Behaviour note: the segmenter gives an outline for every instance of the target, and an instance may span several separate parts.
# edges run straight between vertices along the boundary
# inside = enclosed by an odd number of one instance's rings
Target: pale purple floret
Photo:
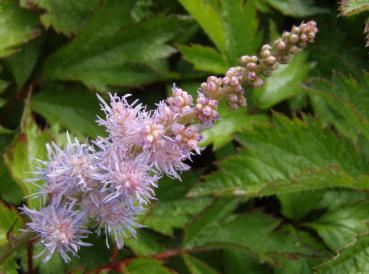
[[[105,233],[107,246],[109,247],[108,237],[109,235],[113,236],[119,249],[123,248],[125,238],[131,237],[135,237],[137,228],[143,227],[134,221],[138,214],[143,214],[143,208],[139,206],[135,206],[133,207],[131,202],[121,197],[107,201],[105,193],[97,192],[90,192],[85,198],[82,203],[83,207],[90,217],[97,221],[98,226],[97,231],[99,235],[102,231]]]
[[[183,114],[187,113],[192,110],[193,100],[191,95],[179,88],[174,84],[172,90],[172,96],[167,98],[167,102],[170,108],[174,113]]]
[[[218,101],[216,100],[211,99],[207,98],[204,94],[200,93],[199,94],[196,102],[196,106],[197,116],[200,121],[206,125],[210,125],[215,121],[219,118],[217,110],[218,105]]]
[[[122,97],[115,95],[109,94],[110,98],[110,104],[106,103],[99,95],[97,95],[101,103],[100,105],[106,116],[105,119],[100,118],[97,120],[97,124],[105,126],[107,130],[114,142],[117,142],[123,145],[135,143],[140,125],[140,116],[143,112],[143,108],[141,104],[137,104],[137,100],[132,103],[128,103],[127,98],[131,95],[126,95]]]
[[[105,174],[103,182],[104,186],[103,190],[106,194],[105,201],[109,203],[112,199],[131,197],[134,205],[137,201],[141,204],[145,205],[149,204],[150,200],[155,199],[155,194],[154,190],[157,186],[157,182],[160,177],[157,173],[153,171],[153,167],[148,162],[144,155],[140,154],[133,159],[125,159],[122,153],[116,151],[110,155],[111,159],[110,160],[111,164],[106,166],[100,166]]]
[[[180,148],[185,152],[183,153],[188,153],[188,159],[191,154],[192,150],[199,154],[200,152],[199,142],[201,141],[202,137],[199,133],[200,129],[199,126],[193,125],[187,126],[187,127],[181,124],[173,124],[172,128],[173,134],[174,132],[176,142]]]
[[[176,141],[172,139],[168,139],[159,145],[154,150],[149,153],[149,161],[153,163],[154,167],[159,171],[166,174],[170,177],[174,177],[175,178],[180,179],[179,173],[188,170],[190,167],[183,162],[189,157],[188,153],[184,153],[182,149],[181,149]]]
[[[51,203],[46,207],[42,208],[38,211],[30,209],[25,206],[21,210],[32,220],[27,223],[28,230],[37,232],[40,239],[39,244],[46,248],[37,256],[42,256],[46,252],[43,262],[47,262],[51,258],[55,251],[59,253],[64,260],[66,262],[70,261],[70,254],[74,256],[76,255],[81,246],[88,246],[92,245],[81,240],[88,237],[89,231],[84,226],[86,222],[86,212],[79,210],[74,210],[73,208],[75,204],[72,202],[62,206],[55,203]]]
[[[34,173],[36,176],[31,180],[36,182],[39,181],[44,181],[44,184],[38,194],[40,194],[45,200],[48,194],[60,200],[64,196],[71,196],[79,192],[84,192],[96,188],[97,184],[96,180],[98,176],[97,172],[96,161],[92,147],[86,144],[81,144],[76,138],[72,141],[69,135],[67,133],[67,144],[64,149],[59,148],[56,144],[52,143],[47,145],[48,160],[44,161],[39,160],[40,165]]]

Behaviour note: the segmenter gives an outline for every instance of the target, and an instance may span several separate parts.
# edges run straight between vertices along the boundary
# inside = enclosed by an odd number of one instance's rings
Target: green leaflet
[[[47,264],[44,263],[39,259],[34,260],[34,263],[38,264],[39,270],[41,274],[63,274],[67,272],[67,266],[59,255],[54,255]],[[41,247],[37,246],[34,250],[36,254],[42,251]]]
[[[78,253],[79,257],[73,257],[71,261],[66,265],[67,269],[72,269],[76,267],[81,268],[82,266],[85,273],[86,272],[91,272],[104,265],[108,263],[113,253],[112,248],[108,249],[106,245],[106,241],[105,237],[99,237],[95,235],[90,235],[86,242],[93,243],[95,248],[87,247],[82,247]],[[65,266],[63,259],[62,261],[62,265]],[[55,254],[54,257],[59,256],[58,254]],[[84,272],[82,271],[76,271],[79,273]],[[68,271],[62,272],[64,273]]]
[[[183,255],[183,260],[184,258],[185,263],[189,270],[191,274],[216,274],[219,273],[209,266],[204,262],[200,260],[193,256],[189,255]]]
[[[10,234],[10,238],[15,236],[13,235],[19,233],[18,229],[22,227],[23,223],[22,219],[18,213],[15,207],[6,205],[2,202],[0,202],[0,245],[1,245],[8,242],[7,235],[8,231]]]
[[[271,77],[265,79],[264,85],[259,89],[254,90],[252,94],[252,100],[253,104],[263,109],[267,109],[277,104],[286,99],[296,95],[302,92],[301,82],[306,79],[310,70],[310,65],[306,63],[307,57],[307,53],[301,53],[295,57],[289,64],[279,65],[278,69],[275,71]]]
[[[338,252],[337,256],[332,259],[332,260],[322,264],[317,267],[316,274],[325,274],[348,273],[367,273],[369,270],[369,263],[368,259],[369,249],[369,236],[365,235],[360,237],[353,243]]]
[[[310,0],[267,0],[267,1],[271,6],[279,11],[283,14],[288,16],[299,17],[304,17],[322,13],[327,12],[327,10],[319,7],[314,6],[312,1]]]
[[[268,266],[265,262],[260,262],[255,258],[251,256],[244,251],[239,250],[235,250],[233,247],[228,249],[224,249],[223,254],[223,259],[225,270],[225,274],[243,273],[254,274],[259,274],[272,273]]]
[[[188,173],[184,175],[181,182],[176,181],[174,180],[164,179],[159,182],[160,187],[157,191],[157,201],[151,205],[143,220],[144,225],[156,231],[166,235],[172,235],[175,228],[181,228],[192,219],[192,217],[196,215],[200,212],[213,201],[207,197],[198,199],[191,199],[185,198],[185,196],[191,186],[195,183],[199,181],[199,176],[195,173]]]
[[[12,240],[12,238],[19,234],[19,229],[23,227],[23,221],[21,217],[14,206],[9,206],[0,201],[0,245],[5,244]],[[0,273],[18,274],[17,268],[16,255],[15,253],[10,256],[2,263],[0,265]],[[1,249],[0,252],[1,254]]]
[[[289,193],[285,193],[278,195],[279,200],[281,204],[281,210],[284,216],[296,221],[301,219],[309,213],[320,204],[318,203],[324,198],[325,192],[321,190],[308,190],[304,191]]]
[[[208,71],[213,73],[217,73],[222,74],[228,69],[229,65],[225,59],[217,50],[213,48],[195,44],[190,46],[180,45],[179,49],[183,55],[183,58],[190,62],[194,64],[195,69],[199,70]]]
[[[320,79],[311,82],[307,88],[306,88],[311,100],[314,110],[321,118],[322,122],[326,125],[334,125],[339,132],[346,136],[356,140],[361,133],[369,140],[369,131],[368,127],[369,123],[369,74],[364,71],[362,81],[360,82],[349,76],[345,76],[341,74],[335,74],[331,81]]]
[[[317,190],[313,190],[289,193],[286,193],[278,195],[279,200],[281,204],[281,208],[283,215],[295,221],[297,221],[301,219],[307,215],[313,210],[321,210],[323,209],[334,210],[350,205],[354,203],[361,202],[368,199],[369,195],[365,192],[358,191],[345,189],[329,189],[323,190],[319,189]]]
[[[223,1],[222,10],[222,16],[225,33],[225,54],[228,58],[230,65],[238,64],[239,58],[243,55],[254,55],[261,43],[261,34],[258,30],[258,22],[254,0],[246,0],[246,4],[244,0],[234,0],[230,1]]]
[[[142,229],[137,231],[137,237],[128,239],[125,241],[125,245],[129,247],[137,256],[148,256],[157,253],[165,251],[165,248],[156,241],[156,237],[151,233],[145,230]]]
[[[204,0],[178,0],[182,5],[194,18],[203,29],[204,31],[216,46],[219,51],[224,51],[225,47],[224,42],[225,44],[225,39],[224,28],[221,16],[217,8],[211,2]]]
[[[36,64],[39,57],[40,51],[41,42],[40,38],[22,46],[19,52],[5,59],[5,62],[9,68],[17,85],[17,89],[20,90],[26,82],[30,76],[34,67]]]
[[[251,130],[255,125],[266,124],[268,121],[268,117],[261,114],[252,115],[248,115],[246,110],[242,108],[235,110],[231,110],[227,105],[225,101],[221,102],[218,110],[219,114],[222,118],[215,123],[213,127],[203,130],[202,133],[203,139],[201,143],[202,146],[206,146],[212,144],[214,150],[218,150],[232,140],[235,133],[241,132],[245,130]]]
[[[51,134],[47,131],[41,131],[32,117],[31,112],[31,106],[30,95],[26,101],[21,124],[21,131],[15,138],[12,144],[6,148],[5,156],[5,162],[13,178],[21,187],[25,196],[28,196],[35,193],[37,189],[37,185],[24,181],[32,177],[32,173],[38,164],[35,159],[39,159],[43,160],[46,159],[46,151],[45,144],[51,141]],[[28,204],[31,208],[38,207],[40,204],[38,200],[30,198],[27,198]]]
[[[199,230],[199,223],[204,223],[203,219],[207,220],[210,218],[204,212],[201,217],[188,227],[186,231],[186,236],[184,240],[185,247],[190,248],[202,247],[211,248],[225,248],[229,247],[244,250],[263,261],[274,262],[276,258],[275,254],[295,255],[296,256],[309,254],[314,251],[299,242],[299,240],[289,233],[284,233],[275,229],[280,225],[280,221],[259,211],[252,211],[246,214],[232,215],[227,218],[220,217],[209,225],[203,226]],[[195,231],[193,227],[198,227]]]
[[[180,50],[184,56],[184,58],[194,64],[196,69],[210,71],[210,72],[224,74],[229,66],[237,64],[240,56],[247,54],[253,54],[261,44],[261,33],[257,32],[258,26],[258,21],[256,15],[256,10],[254,0],[250,0],[246,2],[243,0],[229,1],[225,1],[220,5],[202,0],[194,1],[178,0],[184,6],[200,25],[215,45],[218,50],[193,44],[192,47],[180,46]]]
[[[303,121],[296,119],[290,120],[280,115],[274,115],[274,125],[270,127],[259,128],[252,132],[248,132],[240,136],[239,140],[247,149],[242,151],[238,154],[220,162],[220,170],[208,176],[205,184],[197,185],[190,191],[189,196],[215,195],[260,196],[334,187],[341,187],[357,189],[364,189],[369,187],[369,183],[366,163],[359,155],[355,148],[347,141],[338,137],[332,132],[322,129],[317,121],[307,117]]]
[[[103,128],[96,123],[97,115],[103,115],[99,110],[99,102],[95,94],[94,94],[82,89],[68,89],[56,86],[50,86],[42,89],[40,93],[32,97],[32,109],[46,118],[49,124],[59,124],[71,131],[85,134],[92,138],[99,136],[104,136],[105,132]]]
[[[318,233],[332,250],[337,250],[343,248],[354,241],[357,234],[359,234],[368,231],[367,223],[369,219],[369,210],[368,212],[369,201],[348,205],[329,211],[313,222],[308,223],[307,225],[317,231]]]
[[[367,0],[340,0],[340,7],[341,15],[345,16],[349,16],[369,10],[369,1]]]
[[[17,46],[21,45],[21,44],[33,39],[40,34],[38,27],[38,23],[37,16],[33,13],[19,7],[16,1],[3,0],[0,4],[1,15],[0,20],[0,57],[6,57],[18,51]]]
[[[0,157],[0,190],[1,188],[0,196],[3,201],[14,204],[19,205],[22,201],[24,196],[22,190],[19,185],[15,182],[11,176],[7,167],[4,162],[4,157]],[[0,151],[1,155],[4,155],[4,151],[6,146],[10,143],[12,136],[6,135],[0,135]]]
[[[162,78],[170,77],[165,66],[157,66],[159,62],[175,52],[174,48],[166,44],[169,40],[173,38],[184,25],[176,18],[169,19],[162,16],[157,16],[134,25],[129,16],[129,12],[132,7],[132,1],[123,1],[113,0],[107,2],[86,25],[83,31],[70,43],[53,54],[46,62],[44,72],[45,79],[80,81],[90,87],[104,91],[111,85],[136,86]]]
[[[239,199],[218,199],[213,202],[212,205],[205,210],[190,224],[186,227],[185,234],[183,241],[184,246],[190,248],[201,245],[201,243],[202,239],[209,238],[209,231],[217,228],[222,219],[226,218],[235,209],[239,202]]]
[[[40,19],[43,25],[48,29],[51,25],[55,30],[56,32],[60,32],[69,35],[79,32],[81,28],[86,22],[88,18],[92,15],[93,11],[97,8],[101,1],[97,0],[81,0],[77,1],[71,0],[62,1],[54,0],[21,0],[20,2],[22,6],[31,8],[34,6],[36,6],[44,11],[40,16]]]

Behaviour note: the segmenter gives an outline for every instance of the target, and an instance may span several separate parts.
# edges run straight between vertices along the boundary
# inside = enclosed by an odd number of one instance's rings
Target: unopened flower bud
[[[299,34],[300,32],[300,28],[296,26],[293,26],[291,30],[291,32],[295,34]]]
[[[199,133],[199,127],[194,125],[186,127],[184,125],[180,124],[174,124],[171,128],[175,136],[175,139],[178,145],[183,149],[190,151],[191,150],[195,150],[198,154],[200,151],[200,149],[198,145],[199,141],[201,141],[202,137]]]
[[[298,35],[294,34],[293,34],[289,37],[289,41],[293,44],[296,44],[299,40],[299,39]]]
[[[220,78],[215,76],[211,76],[207,78],[207,82],[202,83],[200,87],[201,91],[209,97],[209,98],[216,99],[220,98],[222,95],[222,88],[223,82],[222,78]]]
[[[275,42],[275,47],[278,49],[276,50],[282,51],[286,49],[286,43],[280,39]]]
[[[173,84],[172,93],[172,97],[167,97],[167,102],[171,110],[175,113],[183,114],[189,111],[191,108],[193,101],[192,96],[187,93],[188,92],[181,90],[183,89],[178,88],[174,85]]]
[[[257,68],[257,64],[253,62],[252,63],[248,63],[246,67],[248,68],[246,69],[253,71]]]
[[[197,116],[202,123],[206,124],[210,124],[216,120],[218,119],[218,111],[217,113],[218,102],[217,100],[213,100],[205,97],[201,92],[198,96],[196,106]]]
[[[282,33],[282,38],[284,41],[288,41],[290,37],[290,33],[285,31],[285,32]]]

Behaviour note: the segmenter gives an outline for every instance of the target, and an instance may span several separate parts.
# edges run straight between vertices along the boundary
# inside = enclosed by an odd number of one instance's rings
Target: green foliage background
[[[23,203],[38,208],[38,201],[24,197],[35,192],[35,186],[25,182],[36,165],[32,158],[45,158],[45,143],[52,141],[63,146],[66,130],[82,140],[105,134],[95,123],[99,110],[96,93],[106,96],[107,92],[131,93],[150,107],[167,96],[173,82],[193,94],[208,75],[221,75],[244,54],[256,54],[263,43],[275,39],[282,31],[303,20],[316,19],[320,30],[316,43],[295,57],[291,63],[280,67],[261,89],[247,90],[248,108],[231,111],[224,105],[220,106],[221,120],[212,128],[204,131],[203,154],[194,158],[192,170],[183,175],[182,182],[163,178],[157,191],[158,200],[151,205],[141,220],[145,227],[139,231],[137,239],[128,239],[122,252],[106,248],[104,237],[93,239],[94,247],[81,250],[80,256],[67,265],[56,255],[48,264],[42,265],[38,258],[29,263],[25,244],[0,265],[0,273],[25,273],[33,268],[38,273],[86,273],[94,271],[108,273],[190,273],[194,274],[229,273],[369,273],[369,267],[369,162],[369,75],[366,71],[368,54],[363,27],[368,15],[369,1],[363,0],[332,1],[290,0],[78,0],[0,0],[0,250],[19,234],[18,229],[24,227],[24,220],[16,208]],[[33,255],[40,251],[34,246]]]

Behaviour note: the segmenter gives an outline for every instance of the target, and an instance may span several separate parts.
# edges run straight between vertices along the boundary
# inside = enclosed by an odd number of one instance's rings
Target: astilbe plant
[[[23,206],[22,210],[29,218],[25,232],[35,232],[39,244],[44,247],[44,263],[57,251],[67,263],[72,256],[77,254],[80,246],[90,246],[85,240],[93,230],[98,234],[103,233],[109,246],[108,238],[113,237],[119,249],[123,247],[125,237],[134,237],[136,229],[142,226],[135,220],[155,198],[155,189],[161,176],[165,175],[180,179],[180,173],[191,168],[186,163],[195,154],[200,154],[201,129],[211,126],[218,118],[217,106],[219,101],[224,97],[232,109],[246,106],[245,87],[260,87],[263,83],[262,76],[270,76],[280,63],[287,63],[293,55],[313,41],[318,30],[314,20],[294,27],[290,32],[286,32],[272,45],[266,44],[262,48],[259,56],[241,56],[239,66],[229,68],[224,77],[210,76],[200,87],[196,101],[185,91],[174,85],[172,89],[172,96],[158,103],[155,110],[150,111],[137,101],[129,102],[129,95],[121,97],[110,93],[110,103],[98,96],[105,117],[97,119],[97,123],[105,127],[109,136],[105,138],[99,137],[90,144],[80,142],[67,136],[68,144],[62,149],[54,143],[47,145],[48,159],[40,162],[40,166],[34,173],[31,183],[38,184],[43,181],[34,197],[41,199],[42,207],[39,211]]]

